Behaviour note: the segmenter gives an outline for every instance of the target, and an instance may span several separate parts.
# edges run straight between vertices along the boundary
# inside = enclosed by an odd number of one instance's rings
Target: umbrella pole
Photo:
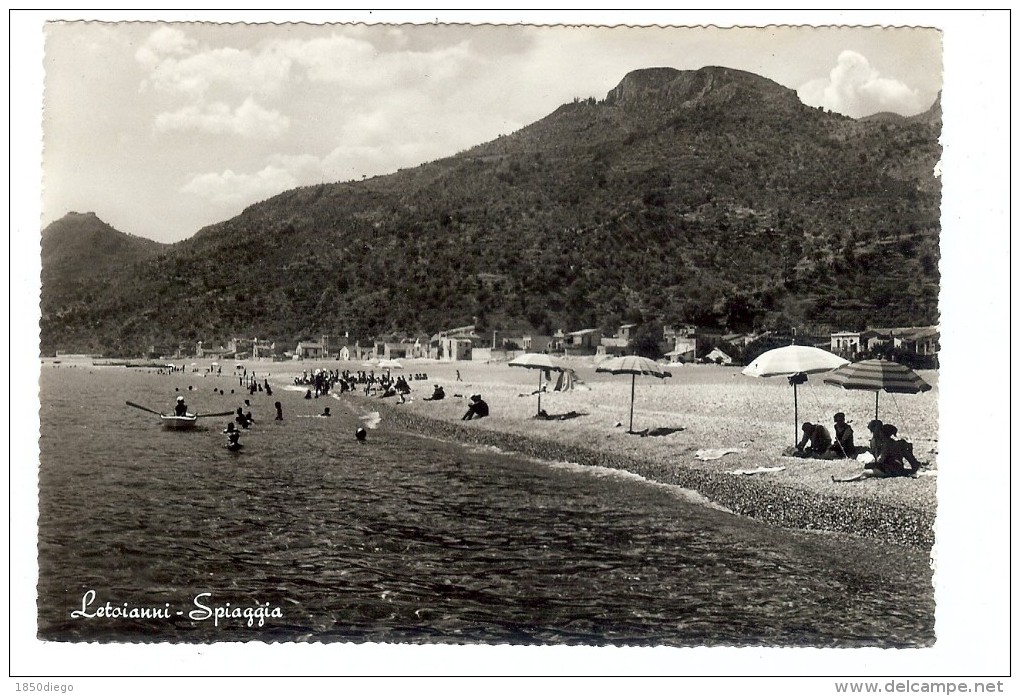
[[[538,371],[539,375],[538,388],[538,411],[537,415],[541,413],[541,398],[542,376],[542,371],[540,368]]]
[[[799,431],[798,426],[799,421],[798,416],[797,385],[795,381],[794,386],[795,417],[795,431],[794,446],[796,447],[798,440],[798,435]]]
[[[632,374],[632,391],[631,398],[630,419],[629,432],[633,432],[633,416],[634,400],[635,388],[636,374]]]
[[[875,420],[878,420],[879,412],[879,391],[881,390],[876,390],[875,416]]]

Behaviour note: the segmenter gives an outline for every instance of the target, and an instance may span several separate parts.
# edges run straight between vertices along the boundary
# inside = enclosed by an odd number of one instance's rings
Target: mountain
[[[317,185],[286,191],[133,264],[118,282],[92,281],[90,299],[51,304],[42,321],[42,351],[96,349],[129,355],[150,345],[190,341],[221,342],[232,336],[256,336],[286,344],[322,334],[432,333],[445,327],[474,323],[484,330],[612,329],[622,321],[685,322],[731,330],[798,327],[803,332],[864,326],[938,323],[940,185],[933,172],[940,157],[941,111],[926,118],[857,120],[802,105],[793,91],[757,75],[718,66],[692,71],[656,68],[631,72],[602,100],[578,98],[524,129],[449,157],[364,181]]]
[[[44,306],[65,300],[100,279],[108,279],[130,272],[135,264],[159,252],[165,245],[148,239],[123,233],[108,225],[92,212],[83,213],[71,212],[44,228],[41,235],[42,295]]]

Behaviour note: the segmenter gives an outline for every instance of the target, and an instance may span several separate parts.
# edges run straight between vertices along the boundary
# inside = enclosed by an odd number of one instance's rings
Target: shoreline
[[[625,433],[630,397],[629,382],[594,372],[592,361],[564,360],[582,379],[582,387],[572,392],[543,392],[541,406],[553,414],[576,412],[577,418],[536,420],[536,372],[498,363],[405,361],[403,371],[413,390],[405,404],[360,393],[330,394],[328,398],[345,406],[354,416],[378,410],[386,423],[404,431],[467,445],[495,447],[508,454],[628,471],[653,482],[688,489],[735,514],[781,528],[837,534],[895,544],[931,553],[935,542],[938,430],[938,374],[927,375],[935,389],[919,398],[885,398],[883,414],[908,429],[920,457],[932,463],[929,475],[915,478],[875,479],[853,483],[832,483],[831,478],[857,474],[862,466],[853,460],[813,460],[781,456],[789,446],[792,427],[791,394],[785,380],[766,380],[743,377],[737,368],[681,365],[667,381],[641,378],[634,407],[635,429],[650,431],[645,437]],[[844,410],[859,431],[874,414],[874,392],[850,392],[817,384],[819,380],[804,386],[800,416],[820,422],[825,415]],[[279,388],[285,401],[301,399],[292,379],[316,368],[363,370],[353,363],[317,362],[246,364]],[[491,416],[480,420],[461,421],[469,394],[481,393],[490,404]],[[434,384],[442,385],[449,395],[443,401],[425,401]],[[702,449],[730,452],[713,460],[700,459]],[[204,360],[194,372],[176,375],[186,381],[208,365]],[[733,471],[758,469],[763,473],[739,475]],[[234,371],[216,377],[236,380]]]
[[[386,421],[412,433],[452,440],[462,444],[497,447],[507,454],[518,454],[543,460],[567,461],[586,466],[600,466],[630,472],[652,481],[692,490],[735,514],[775,526],[807,531],[843,534],[931,551],[934,544],[934,515],[923,509],[898,507],[864,497],[827,495],[780,484],[761,476],[746,476],[700,470],[680,464],[670,465],[613,452],[599,452],[583,447],[495,429],[473,427],[415,413],[394,404],[377,405]]]

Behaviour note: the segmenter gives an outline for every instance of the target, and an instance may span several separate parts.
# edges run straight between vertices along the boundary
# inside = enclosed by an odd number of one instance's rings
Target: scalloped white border
[[[1009,391],[1004,386],[1011,332],[1009,236],[1010,16],[1001,12],[953,11],[606,11],[578,10],[266,12],[252,10],[172,13],[152,10],[110,11],[72,10],[59,12],[19,11],[7,16],[10,24],[10,326],[10,445],[12,545],[11,552],[11,674],[282,674],[501,675],[517,674],[628,675],[696,674],[851,675],[997,675],[1009,671],[1009,458],[1000,444],[1008,442]],[[40,181],[42,24],[46,19],[117,20],[450,22],[718,25],[825,24],[936,26],[945,32],[942,287],[943,320],[941,461],[937,553],[937,646],[914,651],[625,648],[229,645],[189,646],[111,646],[44,644],[35,639],[35,495],[38,421],[37,306],[39,260]],[[275,679],[241,684],[220,680],[166,682],[104,679],[94,682],[45,677],[10,681],[74,682],[76,692],[129,693],[198,690],[261,692],[338,686],[303,680],[286,685]],[[690,682],[644,680],[636,686],[649,691],[688,689],[696,693],[725,688],[768,693],[834,693],[833,678],[740,679],[721,677]],[[400,681],[394,687],[450,691],[500,688],[493,682]],[[617,692],[625,684],[614,680],[590,683],[584,688]],[[359,688],[376,689],[387,685],[365,682]],[[510,683],[509,688],[534,688],[530,683]]]

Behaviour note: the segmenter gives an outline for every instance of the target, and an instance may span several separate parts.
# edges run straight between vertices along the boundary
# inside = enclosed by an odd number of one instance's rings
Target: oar
[[[158,415],[163,415],[162,413],[138,404],[134,403],[130,401],[126,401],[126,404],[132,407],[151,413]]]
[[[208,417],[219,417],[233,415],[236,411],[229,411],[225,412],[209,414],[197,414],[196,416],[197,418]]]

